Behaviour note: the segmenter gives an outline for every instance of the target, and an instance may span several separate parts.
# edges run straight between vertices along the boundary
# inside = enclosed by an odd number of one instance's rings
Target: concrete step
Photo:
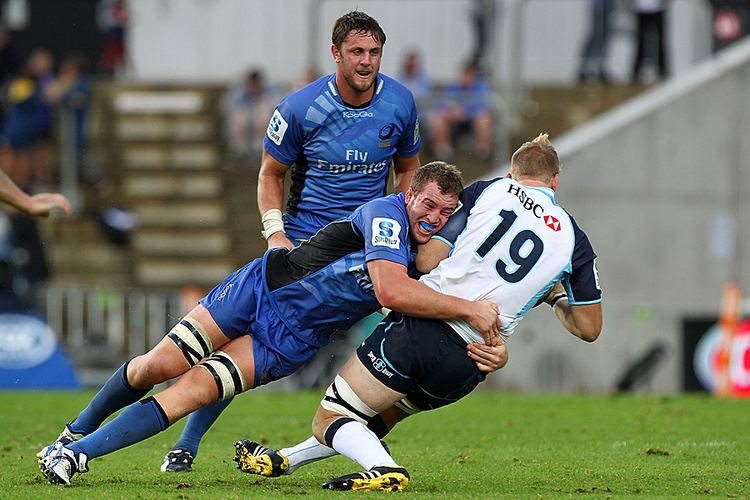
[[[229,256],[231,249],[231,240],[223,229],[189,229],[177,230],[155,229],[139,229],[134,236],[133,243],[133,251],[140,256],[153,256],[196,257],[220,257]]]
[[[227,275],[236,269],[230,258],[168,258],[146,257],[138,260],[135,265],[135,280],[137,284],[145,286],[182,286],[193,285],[209,287],[216,285]]]
[[[512,151],[523,142],[531,139],[542,132],[549,132],[553,141],[555,137],[583,123],[647,89],[642,85],[615,85],[587,84],[582,85],[558,87],[554,86],[537,87],[530,89],[528,110],[519,131],[515,135],[511,145]]]
[[[227,221],[227,209],[222,200],[180,201],[167,202],[161,201],[144,201],[132,207],[138,216],[141,228],[152,227],[172,228],[187,227],[199,228],[214,227],[222,227]]]
[[[135,88],[129,87],[117,87],[113,89],[112,104],[114,111],[121,114],[137,113],[158,114],[170,113],[179,114],[193,114],[207,111],[207,107],[211,105],[212,101],[207,93],[199,89],[177,89]]]
[[[55,270],[55,274],[64,273],[78,273],[85,275],[101,274],[104,279],[110,272],[130,274],[130,252],[127,248],[119,247],[106,243],[101,243],[83,240],[74,245],[57,242],[47,246],[49,260]]]
[[[219,173],[209,172],[191,173],[187,175],[180,175],[176,173],[130,173],[123,181],[121,188],[123,195],[130,198],[218,198],[223,196],[224,187],[222,178]]]
[[[206,141],[217,140],[219,128],[215,119],[212,115],[193,115],[169,117],[165,116],[143,115],[126,115],[115,118],[114,135],[116,140],[127,142],[128,141]]]
[[[132,169],[157,170],[165,169],[170,170],[203,170],[214,169],[219,165],[221,158],[218,145],[209,143],[204,144],[175,145],[155,144],[126,144],[120,146],[120,153],[121,163],[125,168]]]

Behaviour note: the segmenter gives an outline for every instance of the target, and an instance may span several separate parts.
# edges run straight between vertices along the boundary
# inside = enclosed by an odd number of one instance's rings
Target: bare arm
[[[592,342],[596,340],[601,333],[602,323],[602,318],[601,303],[581,305],[570,305],[566,292],[561,282],[556,282],[544,298],[544,302],[551,305],[555,314],[564,327],[572,334],[588,342]]]
[[[262,216],[270,210],[275,209],[283,211],[284,184],[285,176],[289,166],[281,163],[274,158],[264,148],[262,157],[261,166],[258,179],[257,200],[260,215]],[[269,248],[283,247],[291,249],[295,246],[292,243],[283,232],[277,232],[267,238]]]
[[[570,305],[566,297],[556,303],[553,308],[555,314],[564,327],[572,334],[588,342],[593,342],[599,337],[602,327],[602,316],[601,303],[582,305]]]
[[[418,153],[411,157],[393,157],[394,171],[394,187],[397,192],[406,192],[410,186],[413,175],[420,165]]]
[[[22,191],[4,172],[0,171],[0,200],[12,206],[28,216],[40,216],[45,217],[49,215],[51,211],[56,208],[62,210],[65,215],[69,215],[71,211],[69,201],[62,194],[52,193],[42,193],[31,196]]]
[[[451,249],[449,245],[444,241],[432,237],[432,239],[419,247],[416,259],[416,266],[418,271],[425,274],[428,273],[438,266],[441,261],[448,257]]]
[[[376,296],[381,305],[393,310],[416,317],[440,319],[461,319],[466,321],[482,335],[486,343],[496,345],[499,341],[497,337],[500,327],[497,305],[488,301],[469,301],[453,296],[438,293],[420,282],[408,277],[406,267],[390,261],[380,259],[368,262],[368,270],[374,286]]]

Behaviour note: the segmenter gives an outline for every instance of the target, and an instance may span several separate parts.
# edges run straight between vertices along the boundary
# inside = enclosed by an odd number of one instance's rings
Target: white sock
[[[284,474],[291,474],[301,466],[327,458],[339,454],[336,450],[322,444],[312,435],[310,438],[290,448],[282,448],[279,452],[288,458],[289,464],[288,471]]]
[[[376,466],[397,466],[394,460],[383,447],[378,437],[363,424],[357,421],[350,421],[341,426],[335,433],[332,440],[333,448],[338,452],[359,463],[366,471]]]

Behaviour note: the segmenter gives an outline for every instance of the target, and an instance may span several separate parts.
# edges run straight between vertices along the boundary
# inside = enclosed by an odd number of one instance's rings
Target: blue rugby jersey
[[[295,336],[310,344],[321,346],[328,342],[328,335],[335,330],[347,330],[358,321],[382,307],[377,301],[367,267],[367,262],[383,259],[410,267],[414,261],[404,194],[395,194],[368,202],[343,219],[327,225],[311,238],[290,251],[283,249],[270,249],[264,256],[264,287],[273,309]]]
[[[281,99],[270,121],[263,144],[266,151],[280,163],[294,166],[289,198],[284,216],[285,232],[292,238],[308,238],[324,225],[347,215],[362,204],[386,194],[389,171],[393,157],[413,157],[421,148],[417,113],[412,94],[408,89],[390,77],[380,74],[376,80],[374,97],[368,106],[359,108],[348,107],[341,99],[335,85],[335,74],[330,74]]]

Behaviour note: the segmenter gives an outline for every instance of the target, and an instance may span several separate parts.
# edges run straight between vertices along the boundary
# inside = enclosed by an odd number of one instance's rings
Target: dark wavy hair
[[[365,34],[369,33],[374,39],[381,43],[381,47],[386,41],[386,35],[376,20],[363,12],[354,10],[337,19],[332,30],[332,42],[336,47],[340,49],[342,43],[351,32],[359,34]]]

